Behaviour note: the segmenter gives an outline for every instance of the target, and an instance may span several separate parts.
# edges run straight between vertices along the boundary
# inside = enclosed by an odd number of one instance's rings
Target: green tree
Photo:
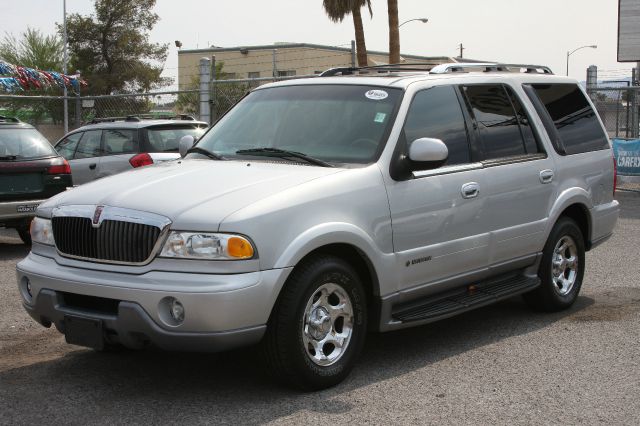
[[[389,64],[396,64],[400,63],[400,42],[399,29],[398,6],[398,0],[388,0],[388,10],[389,32]]]
[[[334,22],[342,22],[347,15],[351,14],[353,19],[355,34],[357,58],[359,66],[368,66],[368,61],[367,52],[361,13],[361,8],[367,5],[371,17],[372,15],[371,0],[323,0],[323,6],[328,17]]]
[[[12,34],[6,33],[0,43],[0,58],[12,64],[47,71],[54,71],[61,72],[63,64],[63,43],[61,38],[56,35],[46,35],[36,29],[28,28],[18,37]],[[26,99],[14,99],[5,102],[0,106],[8,114],[29,122],[35,124],[51,120],[55,123],[63,120],[63,111],[62,102],[54,100],[35,100]],[[34,95],[61,95],[62,89],[54,85],[50,88],[46,88],[19,93]]]
[[[152,10],[157,0],[94,0],[95,13],[89,16],[73,14],[67,18],[67,29],[72,68],[81,70],[83,77],[89,81],[88,93],[93,94],[109,94],[121,92],[137,92],[147,91],[170,84],[172,79],[160,77],[168,52],[168,45],[149,42],[149,33],[160,18]],[[62,32],[62,25],[57,26]]]
[[[13,64],[47,71],[51,70],[61,72],[63,64],[63,43],[60,37],[56,35],[45,35],[38,30],[29,27],[19,38],[12,34],[6,33],[0,44],[0,58],[8,62]]]

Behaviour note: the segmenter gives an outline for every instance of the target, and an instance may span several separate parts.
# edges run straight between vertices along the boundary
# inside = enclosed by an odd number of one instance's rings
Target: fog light
[[[33,302],[33,289],[30,281],[28,277],[24,276],[20,279],[20,284],[19,286],[20,292],[23,298],[28,304],[32,304]]]
[[[26,289],[28,294],[31,298],[33,297],[32,288],[31,284],[29,279],[27,277],[26,282]]]
[[[173,300],[170,307],[170,313],[172,317],[176,322],[181,323],[184,321],[185,311],[183,305],[177,299],[173,299]]]

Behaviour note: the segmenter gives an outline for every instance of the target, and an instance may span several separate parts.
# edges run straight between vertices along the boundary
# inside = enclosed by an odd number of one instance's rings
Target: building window
[[[280,71],[281,70],[277,71],[277,76],[280,77],[285,77],[294,76],[296,75],[296,71],[294,70],[284,70]]]
[[[248,72],[248,78],[252,79],[259,78],[260,78],[260,72]]]

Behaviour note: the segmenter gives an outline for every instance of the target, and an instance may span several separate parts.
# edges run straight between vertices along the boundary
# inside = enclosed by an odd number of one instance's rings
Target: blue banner
[[[612,139],[612,143],[617,166],[617,171],[618,175],[627,176],[640,176],[640,139],[620,139],[616,138]]]

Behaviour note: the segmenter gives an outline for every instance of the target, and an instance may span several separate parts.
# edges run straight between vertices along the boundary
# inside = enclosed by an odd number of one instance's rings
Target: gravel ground
[[[555,314],[534,313],[518,298],[431,325],[369,337],[363,355],[352,375],[341,385],[322,392],[303,394],[273,384],[260,372],[252,349],[217,355],[185,354],[150,352],[98,353],[65,344],[62,336],[33,322],[23,311],[15,283],[14,264],[28,253],[11,230],[0,233],[0,423],[21,424],[227,423],[232,424],[370,423],[375,424],[640,424],[640,296],[638,246],[640,239],[640,193],[620,192],[617,197],[624,207],[614,237],[587,255],[587,270],[580,298],[571,310]]]

